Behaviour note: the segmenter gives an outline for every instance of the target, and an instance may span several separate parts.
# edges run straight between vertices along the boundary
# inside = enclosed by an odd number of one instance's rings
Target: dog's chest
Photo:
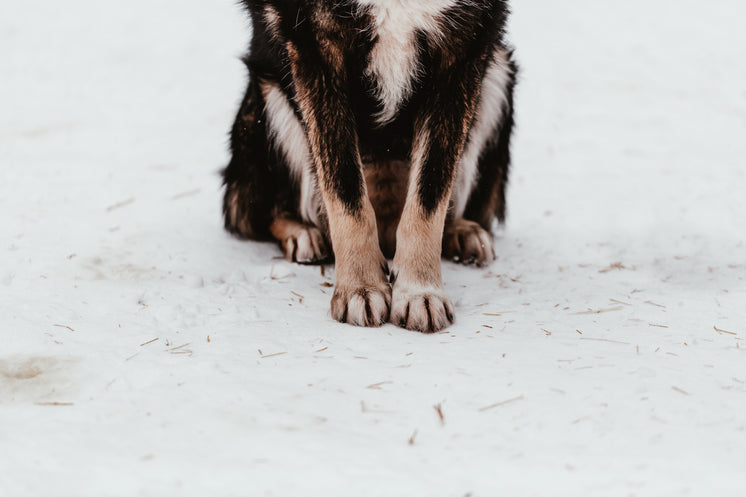
[[[401,105],[411,94],[421,68],[418,58],[418,34],[437,37],[446,11],[456,5],[458,0],[357,0],[358,4],[367,9],[371,19],[371,32],[375,41],[367,61],[366,74],[374,83],[375,98],[379,101],[379,110],[375,117],[379,124],[386,124],[395,118]]]

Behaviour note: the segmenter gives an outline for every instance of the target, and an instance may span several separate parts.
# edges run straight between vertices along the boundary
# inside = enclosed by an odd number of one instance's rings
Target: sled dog
[[[223,208],[225,228],[243,239],[276,239],[287,259],[302,264],[320,263],[334,257],[336,281],[331,304],[331,315],[339,321],[362,326],[379,326],[388,321],[411,330],[435,332],[454,322],[453,306],[442,288],[441,257],[482,265],[495,260],[491,230],[495,220],[504,221],[513,121],[513,95],[517,69],[504,35],[508,8],[506,0],[242,0],[254,25],[246,62],[249,83],[231,131],[231,161],[223,173],[225,188]],[[393,259],[391,272],[386,259]]]

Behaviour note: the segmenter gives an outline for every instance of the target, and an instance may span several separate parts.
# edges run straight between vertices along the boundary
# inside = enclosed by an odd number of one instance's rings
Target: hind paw
[[[331,253],[323,235],[319,229],[309,226],[305,226],[294,230],[293,232],[281,240],[281,245],[285,259],[291,262],[296,262],[300,264],[312,264],[324,262],[330,258]]]
[[[445,228],[443,240],[443,256],[456,262],[460,262],[464,264],[475,264],[481,266],[489,264],[495,260],[492,236],[477,223],[463,219],[458,219]]]

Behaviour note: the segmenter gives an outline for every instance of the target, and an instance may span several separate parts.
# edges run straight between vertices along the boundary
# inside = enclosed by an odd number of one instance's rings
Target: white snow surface
[[[745,3],[740,0],[514,1],[510,32],[521,67],[508,224],[496,237],[497,262],[482,270],[444,262],[444,284],[456,307],[457,322],[444,333],[426,336],[388,325],[374,330],[337,324],[328,313],[334,271],[285,263],[275,244],[240,241],[222,231],[219,169],[228,162],[227,135],[246,81],[239,57],[249,38],[249,24],[235,1],[61,1],[7,2],[0,17],[0,496],[740,496],[746,491],[746,59]]]

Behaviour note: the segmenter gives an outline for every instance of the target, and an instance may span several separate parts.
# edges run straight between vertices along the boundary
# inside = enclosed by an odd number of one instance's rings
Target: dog
[[[242,238],[278,241],[286,259],[303,264],[321,263],[333,257],[337,270],[330,312],[337,321],[362,326],[379,326],[389,321],[407,329],[432,333],[454,322],[453,306],[442,288],[441,256],[465,263],[487,264],[495,259],[490,231],[495,221],[504,222],[517,67],[504,33],[509,10],[506,0],[242,0],[251,17],[253,32],[248,54],[244,59],[250,79],[231,132],[231,161],[223,172],[225,191],[223,209],[226,230]],[[394,258],[390,273],[387,258]]]

